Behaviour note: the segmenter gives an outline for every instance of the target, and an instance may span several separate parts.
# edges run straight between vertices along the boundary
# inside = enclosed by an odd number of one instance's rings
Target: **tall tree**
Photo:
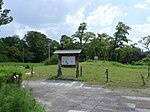
[[[147,35],[149,36],[141,37],[141,40],[138,42],[141,43],[146,50],[150,53],[150,35]]]
[[[116,27],[116,32],[114,34],[114,45],[113,49],[115,50],[116,48],[123,47],[124,43],[124,42],[128,43],[129,39],[128,40],[127,35],[129,35],[129,31],[131,28],[127,25],[126,25],[122,22],[118,22],[117,26]]]
[[[18,61],[17,62],[21,60],[20,56],[21,58],[21,53],[19,48],[20,44],[20,40],[19,36],[15,35],[14,36],[4,37],[6,38],[1,38],[1,42],[3,47],[1,47],[1,52],[0,53],[8,57],[6,58],[10,61],[16,61],[14,62]]]
[[[9,9],[4,9],[2,8],[3,2],[3,0],[0,0],[0,26],[3,25],[5,25],[11,22],[13,19],[10,15],[9,17],[8,14],[10,11]]]
[[[70,49],[74,49],[75,47],[74,48],[73,38],[70,37],[66,35],[62,35],[60,40],[61,48],[62,49],[66,49],[66,50]]]
[[[40,62],[44,60],[46,60],[44,59],[48,56],[46,56],[47,48],[47,39],[46,35],[42,34],[39,32],[34,31],[30,31],[24,36],[24,40],[26,44],[26,49],[33,54],[32,59],[33,62]]]
[[[112,50],[112,60],[116,60],[116,55],[115,50],[119,48],[122,48],[124,45],[124,43],[128,43],[129,39],[128,41],[127,35],[129,35],[129,31],[131,28],[127,25],[122,22],[118,22],[117,26],[116,27],[116,32],[114,34],[114,40]]]
[[[87,49],[91,48],[89,46],[92,40],[96,38],[96,35],[92,32],[86,32],[84,38],[83,39],[84,43],[82,49],[82,51],[83,49],[82,54],[85,54],[85,59],[88,60],[86,59],[90,58],[88,51],[90,51]]]
[[[87,23],[83,22],[83,24],[82,22],[78,28],[79,29],[75,32],[76,33],[71,36],[74,38],[80,39],[79,40],[80,45],[82,48],[83,42],[83,40],[85,36],[85,30],[87,30]]]
[[[146,59],[149,65],[150,65],[150,61],[149,63],[150,57],[150,35],[144,37],[140,37],[143,38],[138,42],[141,43],[146,50],[147,50],[146,55]]]
[[[8,14],[10,11],[9,9],[4,9],[2,8],[3,2],[3,0],[0,0],[0,26],[3,25],[5,25],[11,22],[13,19],[10,15],[9,17]],[[7,56],[6,57],[6,52],[7,52],[4,47],[2,42],[1,41],[0,39],[0,49],[1,47],[0,54],[0,61],[8,61],[9,60]]]

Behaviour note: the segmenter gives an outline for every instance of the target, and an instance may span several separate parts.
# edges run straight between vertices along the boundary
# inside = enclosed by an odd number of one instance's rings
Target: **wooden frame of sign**
[[[62,72],[61,67],[74,68],[76,68],[76,78],[80,77],[79,76],[79,55],[81,52],[81,50],[57,50],[53,53],[56,54],[58,54],[58,65],[57,76],[63,75],[62,74]]]

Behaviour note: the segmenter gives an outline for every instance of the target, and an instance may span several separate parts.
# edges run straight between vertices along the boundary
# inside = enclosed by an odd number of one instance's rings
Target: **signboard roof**
[[[81,50],[57,50],[53,53],[56,54],[77,54],[81,53]]]

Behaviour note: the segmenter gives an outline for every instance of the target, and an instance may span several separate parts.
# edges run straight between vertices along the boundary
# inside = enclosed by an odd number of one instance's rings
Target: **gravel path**
[[[26,82],[25,80],[22,84],[27,85],[34,89],[33,90],[33,94],[37,100],[41,102],[45,105],[46,111],[47,112],[150,112],[150,97],[140,96],[140,94],[139,94],[135,96],[134,94],[130,95],[130,94],[125,94],[125,92],[127,93],[127,90],[117,90],[113,91],[109,89],[103,88],[101,86],[95,85],[89,85],[81,82],[73,81],[58,81],[60,80],[54,81],[56,80],[50,81],[41,80],[39,81],[32,81]],[[133,91],[131,92],[135,92],[137,91]]]

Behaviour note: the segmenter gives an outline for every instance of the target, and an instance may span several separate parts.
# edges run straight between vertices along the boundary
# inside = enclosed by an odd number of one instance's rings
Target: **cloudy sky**
[[[115,27],[120,20],[131,27],[130,35],[129,37],[133,42],[137,42],[141,36],[145,36],[150,35],[150,0],[4,0],[4,4],[3,7],[6,8],[11,9],[10,15],[14,18],[13,22],[7,25],[0,27],[0,37],[11,36],[15,34],[19,35],[21,38],[29,31],[39,31],[45,34],[50,38],[58,40],[60,39],[61,35],[65,34],[70,36],[72,34],[76,31],[80,23],[86,22],[88,26],[88,31],[92,31],[96,33],[107,33],[112,36],[115,31]]]

